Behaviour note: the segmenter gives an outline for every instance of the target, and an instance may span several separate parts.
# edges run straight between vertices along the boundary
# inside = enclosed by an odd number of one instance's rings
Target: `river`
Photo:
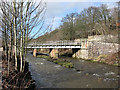
[[[118,67],[108,65],[99,63],[95,63],[88,61],[83,60],[79,60],[68,57],[62,57],[62,59],[70,60],[74,65],[75,68],[69,69],[61,66],[49,61],[46,60],[48,59],[41,58],[37,58],[32,56],[32,54],[28,54],[26,59],[29,63],[29,68],[31,72],[32,77],[36,82],[36,88],[118,88],[118,79],[120,76],[118,74]]]

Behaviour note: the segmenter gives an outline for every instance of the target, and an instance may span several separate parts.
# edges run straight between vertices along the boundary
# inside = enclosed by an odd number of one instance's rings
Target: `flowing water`
[[[61,59],[69,60],[70,61],[74,64],[75,68],[69,69],[61,66],[49,61],[46,60],[48,59],[41,58],[37,58],[32,56],[32,54],[28,54],[27,59],[27,60],[29,63],[29,68],[31,72],[32,77],[36,82],[36,88],[118,88],[118,79],[120,76],[118,74],[118,67],[108,65],[104,64],[89,62],[91,61],[79,60],[68,57],[62,57]]]

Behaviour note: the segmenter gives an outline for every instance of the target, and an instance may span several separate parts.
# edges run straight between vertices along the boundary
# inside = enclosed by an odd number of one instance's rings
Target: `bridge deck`
[[[60,46],[50,45],[52,46],[48,45],[50,46],[29,46],[26,48],[81,48],[81,46]]]
[[[56,41],[47,41],[43,43],[41,42],[42,43],[38,42],[35,42],[29,43],[27,48],[81,48],[82,44],[83,43],[87,42],[87,39],[83,39],[76,41],[74,40],[70,41],[70,40]],[[84,48],[83,46],[82,48]]]

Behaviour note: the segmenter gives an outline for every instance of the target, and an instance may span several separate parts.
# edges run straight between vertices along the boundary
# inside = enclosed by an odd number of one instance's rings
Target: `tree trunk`
[[[14,3],[14,16],[13,14],[14,20],[14,46],[15,58],[15,70],[17,70],[17,34],[16,21],[16,15],[15,17],[16,13],[16,1],[14,0],[13,5]]]
[[[23,6],[23,2],[21,2],[21,8],[20,12],[21,18],[21,27],[20,25],[21,29],[20,27],[21,31],[21,38],[20,51],[21,64],[20,67],[20,72],[22,72],[23,68],[23,46],[24,48],[23,41],[23,25],[22,27],[23,23],[23,17],[22,13],[23,15],[22,10]]]

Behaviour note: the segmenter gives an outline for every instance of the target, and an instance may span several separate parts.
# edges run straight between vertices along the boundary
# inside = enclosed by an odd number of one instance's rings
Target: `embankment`
[[[35,81],[33,79],[32,81],[31,74],[28,67],[29,63],[27,62],[25,62],[25,67],[24,72],[20,72],[15,70],[14,67],[15,69],[14,63],[12,62],[13,61],[9,62],[9,74],[8,71],[8,62],[4,57],[3,55],[2,60],[2,89],[35,89],[35,83],[34,85]]]

